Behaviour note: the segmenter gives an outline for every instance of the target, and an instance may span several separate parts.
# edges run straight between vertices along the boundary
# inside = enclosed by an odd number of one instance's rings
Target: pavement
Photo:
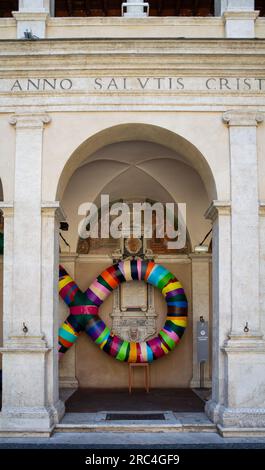
[[[265,438],[251,438],[247,437],[243,438],[223,438],[215,432],[155,432],[151,433],[143,432],[130,433],[116,432],[92,432],[72,433],[58,432],[53,434],[50,438],[35,438],[31,437],[9,438],[0,438],[0,449],[83,449],[90,450],[97,449],[265,449]]]

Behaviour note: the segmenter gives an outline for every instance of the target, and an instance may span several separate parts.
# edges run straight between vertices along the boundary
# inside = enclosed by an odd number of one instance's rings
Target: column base
[[[7,409],[3,409],[0,415],[0,437],[22,437],[20,436],[48,437],[52,434],[55,427],[64,415],[65,409],[63,402],[59,400],[56,405],[49,407],[37,407],[31,408],[23,407],[25,408],[8,407]]]
[[[200,380],[198,379],[192,379],[190,383],[190,388],[200,388]],[[210,388],[212,387],[212,383],[211,379],[207,378],[204,381],[203,388]]]
[[[257,437],[265,437],[265,427],[261,428],[243,428],[231,427],[227,428],[220,425],[217,425],[217,429],[219,434],[223,437],[229,437],[227,438],[234,437],[252,437],[250,438]]]
[[[265,436],[265,408],[227,408],[211,400],[206,403],[205,412],[209,419],[217,425],[218,432],[224,437],[237,437],[244,436],[242,437],[255,436]]]

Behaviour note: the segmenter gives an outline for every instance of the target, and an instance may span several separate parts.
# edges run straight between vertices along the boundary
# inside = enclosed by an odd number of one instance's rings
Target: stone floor
[[[91,389],[83,388],[75,391],[65,402],[66,412],[75,413],[87,413],[105,411],[133,412],[165,411],[170,410],[174,412],[203,412],[205,401],[190,389],[152,389],[147,393],[141,389],[134,389],[131,394],[125,389],[105,390],[107,389]]]

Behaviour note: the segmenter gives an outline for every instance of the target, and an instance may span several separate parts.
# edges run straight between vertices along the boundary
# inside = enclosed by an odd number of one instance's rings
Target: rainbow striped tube
[[[96,278],[85,292],[80,291],[78,287],[64,269],[60,266],[59,285],[59,293],[70,309],[69,315],[59,330],[59,355],[64,354],[78,338],[79,334],[83,331],[104,351],[115,359],[126,362],[135,362],[139,363],[150,362],[164,356],[174,349],[181,338],[187,325],[187,315],[188,305],[185,293],[182,286],[172,273],[162,266],[151,261],[135,260],[125,260],[113,265],[106,269]],[[149,283],[161,290],[167,304],[167,315],[165,323],[157,336],[145,342],[128,342],[111,333],[109,329],[98,315],[98,309],[111,292],[123,282],[129,282],[134,280]]]

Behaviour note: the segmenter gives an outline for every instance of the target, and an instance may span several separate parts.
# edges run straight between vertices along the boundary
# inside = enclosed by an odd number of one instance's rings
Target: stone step
[[[207,424],[209,423],[195,423],[183,424],[179,422],[173,423],[155,422],[141,422],[119,421],[121,422],[109,423],[83,423],[79,424],[75,423],[60,423],[55,427],[55,432],[77,433],[84,432],[124,432],[128,433],[143,432],[210,432],[218,432],[216,427],[213,423]]]
[[[61,423],[57,424],[54,432],[125,432],[129,433],[142,432],[217,432],[216,426],[208,419],[204,413],[175,413],[171,411],[164,412],[147,412],[144,420],[142,412],[126,413],[133,417],[125,420],[124,413],[110,412],[82,413],[66,413]],[[161,413],[165,417],[161,420]]]

